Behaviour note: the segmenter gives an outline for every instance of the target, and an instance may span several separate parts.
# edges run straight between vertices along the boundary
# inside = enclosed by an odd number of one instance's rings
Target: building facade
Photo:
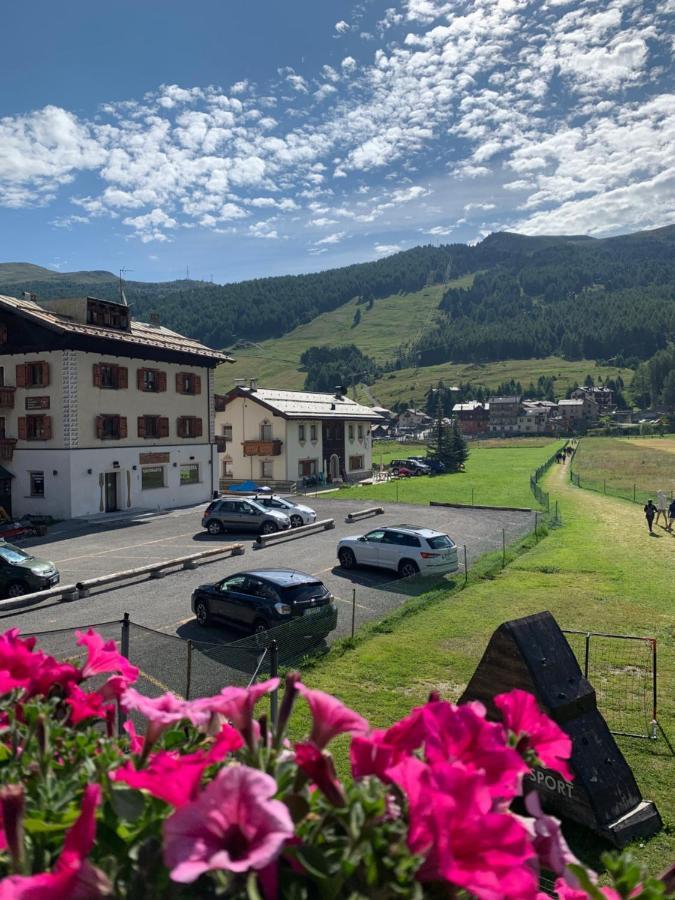
[[[251,386],[235,388],[222,398],[218,398],[216,417],[216,433],[221,449],[221,477],[227,481],[253,480],[259,482],[296,482],[305,479],[322,479],[326,481],[349,481],[370,475],[372,468],[372,425],[381,421],[381,417],[371,409],[354,402],[338,392],[334,394],[272,390]]]
[[[463,434],[468,435],[475,435],[487,432],[489,428],[490,408],[489,403],[481,403],[477,401],[467,401],[469,402],[455,404],[452,409],[453,417],[457,420],[459,427]]]
[[[47,515],[62,519],[122,510],[156,509],[195,504],[211,498],[217,486],[217,453],[215,439],[213,369],[228,357],[163,327],[133,321],[126,305],[89,298],[37,302],[0,296],[0,463],[9,477],[10,495],[0,498],[0,505],[15,517],[26,514]]]
[[[516,396],[508,396],[504,397],[491,397],[489,404],[489,429],[491,433],[500,434],[513,434],[517,433],[519,428],[518,417],[521,411],[521,407],[520,398]]]

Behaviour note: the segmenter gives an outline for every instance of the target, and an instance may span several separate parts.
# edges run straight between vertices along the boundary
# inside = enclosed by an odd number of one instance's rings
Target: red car
[[[391,471],[393,476],[404,477],[414,477],[417,473],[411,469],[404,466],[395,466]]]

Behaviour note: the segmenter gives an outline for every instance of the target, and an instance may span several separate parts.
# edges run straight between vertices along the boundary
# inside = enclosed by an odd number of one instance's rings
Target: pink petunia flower
[[[35,650],[36,638],[20,639],[18,629],[13,628],[0,635],[0,694],[19,688],[24,688],[23,700],[41,694],[47,694],[55,687],[66,688],[69,683],[80,680],[79,671],[69,664],[60,663],[40,650]]]
[[[555,883],[556,897],[560,900],[589,900],[589,896],[586,890],[573,887],[566,883],[563,878],[558,878]],[[612,887],[607,886],[595,888],[599,894],[607,900],[621,900],[621,895]],[[632,892],[630,896],[639,897],[640,887]]]
[[[164,823],[164,859],[173,880],[182,883],[194,882],[203,872],[216,869],[238,872],[263,869],[279,856],[286,841],[294,835],[293,823],[287,808],[281,801],[272,799],[277,789],[276,781],[267,774],[242,766],[231,766],[222,769],[197,799],[174,812]]]
[[[530,821],[532,844],[542,867],[560,876],[564,874],[567,866],[571,864],[579,864],[579,860],[572,853],[563,836],[560,826],[560,821],[554,817],[546,815],[542,811],[539,797],[536,791],[530,791],[525,798],[525,806],[528,812],[533,817]]]
[[[193,701],[195,710],[208,716],[222,716],[229,720],[239,731],[243,736],[248,746],[252,748],[256,739],[256,731],[253,719],[253,711],[256,704],[261,697],[277,689],[280,682],[280,678],[275,678],[256,683],[247,688],[229,686],[225,688],[217,695]]]
[[[201,753],[191,754],[182,756],[176,753],[161,751],[151,756],[146,767],[138,771],[130,761],[108,775],[113,782],[122,782],[135,789],[145,790],[155,797],[177,808],[181,807],[195,799],[198,793],[202,774],[209,763]]]
[[[321,750],[336,736],[343,733],[364,734],[370,729],[367,720],[330,695],[319,690],[310,689],[300,682],[297,686],[298,692],[307,700],[312,714],[313,724],[309,739]]]
[[[344,806],[346,801],[344,791],[340,782],[337,777],[333,760],[329,753],[318,749],[314,743],[302,742],[295,744],[295,761],[298,767],[322,792],[333,806],[340,807]]]
[[[131,752],[135,754],[140,753],[143,747],[144,741],[142,737],[138,736],[133,721],[130,718],[123,723],[122,727],[129,737],[129,743]]]
[[[141,694],[133,688],[126,688],[120,699],[120,703],[125,712],[136,711],[143,715],[148,721],[148,726],[145,739],[145,746],[146,750],[151,747],[162,733],[173,725],[185,720],[189,720],[196,725],[204,725],[208,723],[210,715],[207,711],[200,711],[198,707],[199,700],[190,703],[180,699],[173,694],[168,692],[157,698],[150,698]]]
[[[518,748],[523,754],[532,749],[543,765],[560,774],[569,781],[573,780],[573,775],[567,764],[572,752],[572,741],[560,727],[541,711],[533,695],[525,691],[516,689],[509,692],[495,696],[494,703],[501,712],[505,726],[515,735],[518,741]]]
[[[0,881],[0,900],[94,900],[112,895],[112,886],[104,873],[88,862],[86,858],[93,846],[95,835],[95,822],[96,808],[100,802],[101,790],[100,785],[88,785],[84,792],[80,816],[66,835],[62,852],[53,871],[30,876],[11,876]]]
[[[105,719],[110,715],[110,711],[115,709],[110,704],[106,704],[103,697],[97,692],[93,692],[87,693],[83,691],[75,684],[70,684],[68,690],[68,695],[65,702],[70,706],[70,721],[74,726],[89,718],[98,718]]]
[[[101,673],[118,673],[130,683],[136,682],[140,670],[131,664],[123,655],[119,653],[114,640],[104,641],[103,637],[91,628],[85,633],[76,630],[77,646],[85,646],[87,650],[87,660],[81,671],[84,679]]]

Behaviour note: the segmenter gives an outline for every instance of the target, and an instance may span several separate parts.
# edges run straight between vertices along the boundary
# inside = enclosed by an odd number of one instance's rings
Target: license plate
[[[56,585],[59,581],[59,577],[60,576],[57,575],[50,577],[49,582],[50,586],[52,586]]]
[[[322,609],[322,607],[313,607],[311,608],[307,608],[304,613],[305,616],[319,613]]]

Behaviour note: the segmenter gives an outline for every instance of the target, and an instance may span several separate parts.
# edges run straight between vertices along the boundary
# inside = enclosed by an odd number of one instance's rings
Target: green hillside
[[[81,271],[69,273],[62,273],[28,263],[0,263],[0,285],[7,285],[20,286],[22,282],[27,285],[34,284],[48,284],[52,286],[57,286],[74,284],[83,286],[100,285],[107,285],[117,282],[116,276],[106,271]],[[28,291],[28,285],[22,289]]]

